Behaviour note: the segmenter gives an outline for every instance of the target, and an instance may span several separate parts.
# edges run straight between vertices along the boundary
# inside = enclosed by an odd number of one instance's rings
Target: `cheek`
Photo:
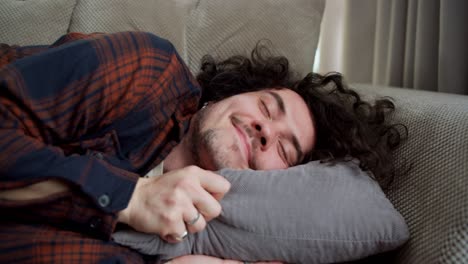
[[[262,152],[257,155],[256,164],[257,170],[266,170],[285,169],[289,167],[283,162],[284,161],[280,158],[279,154],[275,153],[272,151],[268,151],[266,152]]]

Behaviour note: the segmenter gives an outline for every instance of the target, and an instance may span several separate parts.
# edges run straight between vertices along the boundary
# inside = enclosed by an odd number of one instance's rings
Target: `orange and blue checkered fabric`
[[[135,263],[143,259],[137,253],[108,241],[116,226],[116,213],[127,206],[138,178],[160,163],[169,152],[182,138],[188,128],[191,116],[196,112],[200,93],[200,87],[170,42],[149,33],[139,32],[122,32],[111,34],[91,34],[71,33],[62,37],[50,46],[21,47],[0,44],[0,190],[11,190],[49,179],[59,179],[68,183],[72,190],[36,200],[20,201],[0,200],[2,215],[0,226],[0,263],[27,263],[36,261],[47,263],[104,263],[108,260]]]

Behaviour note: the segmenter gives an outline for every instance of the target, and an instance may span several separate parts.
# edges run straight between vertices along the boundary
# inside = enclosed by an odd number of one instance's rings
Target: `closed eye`
[[[278,139],[279,145],[279,149],[280,155],[288,167],[293,166],[287,161],[289,160],[287,156],[287,154],[283,145],[281,141],[279,140]]]
[[[271,114],[268,108],[263,100],[261,100],[261,110],[264,114],[266,117],[270,118],[271,116]]]

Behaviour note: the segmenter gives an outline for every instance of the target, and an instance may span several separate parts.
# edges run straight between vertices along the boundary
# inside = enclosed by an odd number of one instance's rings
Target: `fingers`
[[[206,227],[207,222],[216,217],[221,213],[221,207],[219,200],[226,194],[230,187],[230,183],[221,176],[214,173],[195,166],[188,167],[176,170],[166,173],[157,178],[143,179],[138,180],[127,208],[119,212],[118,218],[119,222],[125,223],[140,232],[157,234],[165,240],[172,243],[180,242],[186,234],[198,232],[202,230]]]
[[[182,213],[182,217],[183,221],[172,221],[178,224],[172,224],[169,229],[175,231],[169,232],[169,234],[164,236],[163,239],[170,243],[176,243],[180,242],[185,239],[186,236],[190,233],[195,233],[203,230],[206,226],[206,221],[203,216],[196,208],[192,206],[190,210],[186,210]]]
[[[207,222],[220,215],[222,209],[219,202],[224,195],[226,194],[230,187],[230,183],[223,177],[210,171],[205,170],[192,166],[187,168],[192,180],[195,175],[200,180],[199,185],[191,185],[183,186],[192,201],[193,204],[203,216],[205,221]]]
[[[213,172],[204,170],[205,173],[203,173],[199,174],[200,183],[202,187],[219,201],[223,198],[225,194],[229,191],[231,185],[230,184],[225,178]]]
[[[181,242],[188,236],[188,232],[186,231],[183,232],[179,234],[173,234],[167,235],[162,237],[162,239],[169,243],[177,243]]]
[[[209,221],[216,217],[220,215],[222,208],[218,200],[215,199],[211,194],[207,192],[203,189],[199,189],[190,193],[191,198],[194,205],[199,211],[203,216],[206,221]]]
[[[218,199],[221,199],[230,187],[230,183],[221,176],[206,170],[191,166],[187,168],[189,177],[178,185],[184,192],[188,196],[183,210],[182,211],[182,219],[185,226],[185,230],[189,233],[195,233],[203,230],[206,226],[207,222],[218,216],[221,212],[221,206]],[[167,241],[174,242],[180,242],[179,237],[172,235],[167,238]],[[193,180],[198,178],[201,181],[197,185]],[[218,200],[212,195],[213,193],[217,195]],[[181,230],[179,225],[176,230]]]
[[[203,230],[206,226],[206,221],[203,215],[194,207],[193,207],[189,210],[185,210],[183,216],[183,220],[185,223],[186,228],[189,233],[195,233]]]
[[[161,238],[170,243],[176,243],[180,242],[184,240],[188,234],[188,231],[184,223],[181,218],[182,212],[179,210],[167,210],[159,216],[159,220],[153,219],[158,222],[164,226],[164,228],[160,234]]]

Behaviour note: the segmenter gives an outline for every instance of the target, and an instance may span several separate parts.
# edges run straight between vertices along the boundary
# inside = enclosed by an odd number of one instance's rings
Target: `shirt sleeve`
[[[0,43],[0,68],[18,59],[32,55],[40,52],[45,50],[49,47],[47,46],[40,45],[38,46],[30,46],[22,47],[15,45],[10,45],[2,43]]]
[[[135,106],[145,104],[148,85],[161,79],[166,80],[171,78],[171,70],[180,66],[179,58],[170,42],[148,33],[134,32],[126,32],[111,35],[99,34],[88,37],[82,34],[68,35],[61,38],[52,47],[25,58],[18,59],[0,69],[0,189],[8,189],[17,188],[48,179],[59,179],[70,183],[77,194],[85,194],[68,203],[73,206],[62,213],[56,214],[60,221],[77,222],[78,226],[88,223],[91,216],[100,218],[101,234],[108,238],[116,223],[115,213],[126,208],[139,175],[114,167],[95,157],[76,154],[66,155],[59,145],[80,138],[105,128],[132,111]],[[60,195],[47,201],[53,207],[64,208],[63,199],[67,198]],[[10,208],[26,204],[0,201],[0,205]]]
[[[97,33],[85,34],[76,32],[72,32],[65,35],[60,38],[55,42],[51,45],[37,45],[27,46],[9,45],[4,43],[0,43],[0,68],[19,59],[31,56],[55,47],[74,41],[82,39],[91,39],[103,34],[104,33]]]

